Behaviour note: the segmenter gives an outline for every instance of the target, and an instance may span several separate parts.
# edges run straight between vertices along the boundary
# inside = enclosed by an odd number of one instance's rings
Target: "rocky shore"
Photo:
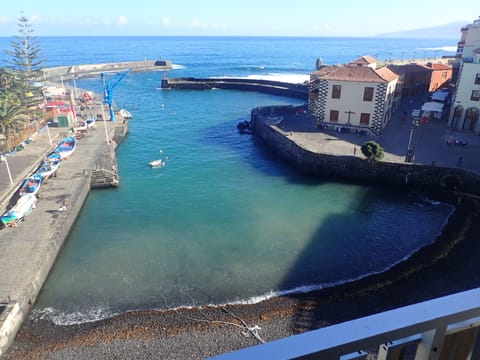
[[[121,358],[138,359],[201,359],[329,325],[480,286],[480,242],[480,205],[477,200],[462,199],[435,243],[421,250],[411,258],[385,273],[367,277],[356,282],[314,292],[276,298],[256,304],[157,311],[153,310],[131,312],[97,322],[66,326],[58,326],[46,320],[29,320],[25,322],[13,345],[7,353],[4,359],[117,359]]]

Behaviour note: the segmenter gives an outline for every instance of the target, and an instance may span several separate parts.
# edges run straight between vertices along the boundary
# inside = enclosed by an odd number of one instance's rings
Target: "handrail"
[[[456,333],[465,329],[478,329],[480,325],[480,288],[467,291],[376,314],[282,339],[215,357],[219,360],[254,359],[308,359],[312,358],[321,359],[339,359],[357,353],[362,350],[378,347],[383,348],[381,358],[387,359],[388,346],[398,343],[411,344],[418,341],[417,353],[415,359],[437,359],[440,353],[446,336]]]

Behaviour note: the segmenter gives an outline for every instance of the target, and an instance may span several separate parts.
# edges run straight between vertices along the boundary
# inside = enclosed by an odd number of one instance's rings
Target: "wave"
[[[174,70],[185,69],[186,67],[186,66],[178,64],[172,64],[172,70]]]
[[[451,52],[455,52],[457,51],[457,47],[455,46],[442,46],[440,47],[432,47],[422,48],[418,48],[418,50],[439,51]]]

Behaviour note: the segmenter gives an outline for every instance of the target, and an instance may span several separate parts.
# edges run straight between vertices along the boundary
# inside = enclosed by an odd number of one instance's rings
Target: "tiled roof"
[[[389,82],[399,77],[387,68],[382,68],[378,70],[364,66],[341,66],[339,67],[327,66],[313,73],[317,77],[324,80],[352,81],[365,82],[373,82],[380,83]]]
[[[378,61],[374,58],[368,55],[364,55],[366,56],[362,56],[351,62],[346,65],[367,65],[377,63]]]
[[[430,71],[433,69],[426,67],[426,66],[414,63],[409,63],[411,64],[399,65],[389,65],[388,68],[395,73],[399,75],[402,75],[408,72],[425,72]]]
[[[451,70],[451,67],[445,64],[439,63],[434,63],[429,66],[429,67],[435,70]]]

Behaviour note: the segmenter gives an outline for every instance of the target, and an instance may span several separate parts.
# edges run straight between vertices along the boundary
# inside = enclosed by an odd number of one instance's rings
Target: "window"
[[[370,113],[361,113],[360,120],[360,125],[364,125],[368,126],[369,125],[370,117]]]
[[[334,98],[339,99],[341,95],[341,85],[333,85],[332,90],[332,98]]]
[[[474,101],[480,101],[480,90],[473,90],[471,94],[471,100]]]
[[[444,81],[447,79],[447,71],[443,71],[441,76],[441,80]]]
[[[338,122],[339,116],[339,111],[337,110],[330,110],[330,122]]]
[[[477,73],[475,77],[475,84],[480,84],[480,73]]]
[[[363,101],[372,101],[373,99],[374,88],[372,87],[365,87],[364,90]]]

